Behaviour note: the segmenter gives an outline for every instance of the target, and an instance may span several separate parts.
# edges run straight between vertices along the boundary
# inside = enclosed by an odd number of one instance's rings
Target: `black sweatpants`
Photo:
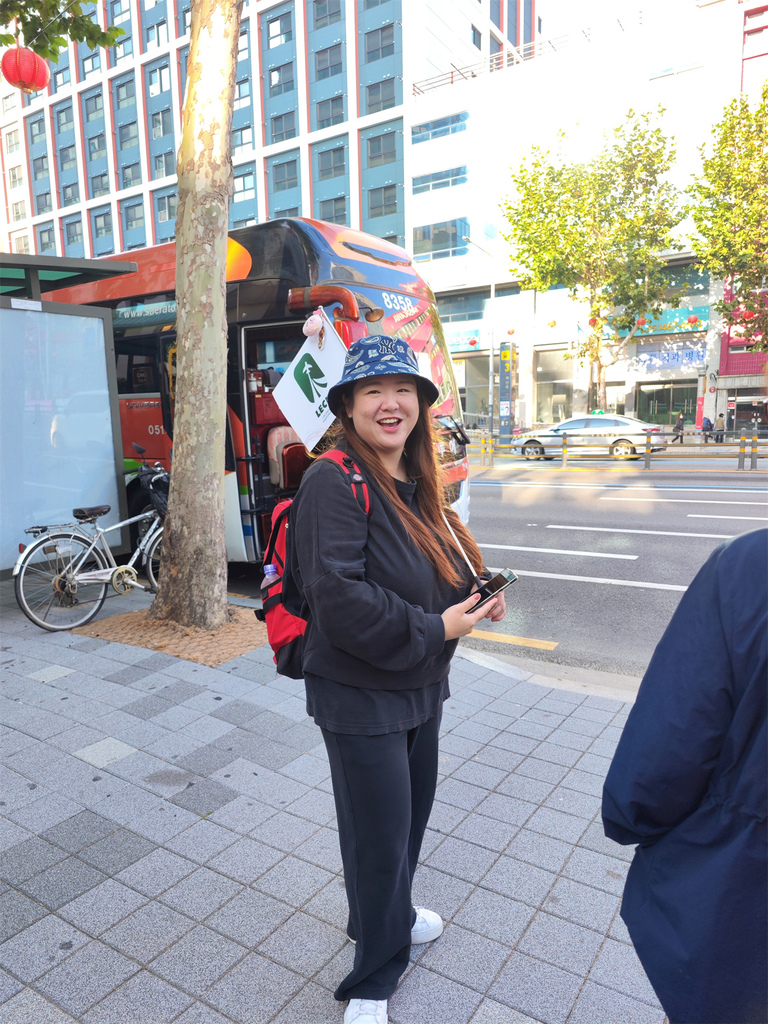
[[[438,737],[441,714],[412,729],[375,736],[348,735],[322,730],[329,756],[349,911],[348,935],[356,941],[354,968],[335,991],[335,999],[363,998],[381,1000],[390,998],[409,961],[411,928],[415,920],[410,891],[424,833],[432,807],[437,781]]]

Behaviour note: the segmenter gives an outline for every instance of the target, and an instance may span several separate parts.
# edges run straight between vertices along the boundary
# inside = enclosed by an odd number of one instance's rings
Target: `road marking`
[[[683,491],[694,490],[710,493],[741,493],[768,494],[768,489],[747,487],[739,488],[724,488],[688,485],[650,484],[646,485],[561,483],[556,482],[532,483],[521,481],[495,481],[471,480],[471,486],[493,486],[513,488],[549,488],[572,489],[596,489],[603,490],[608,489],[627,490],[679,490]]]
[[[768,517],[752,516],[737,516],[727,515],[705,514],[687,514],[687,518],[703,518],[724,519],[748,521],[768,521]]]
[[[606,578],[598,578],[523,570],[515,568],[515,573],[519,578],[523,576],[571,581],[586,583],[591,583],[647,589],[656,589],[683,592],[687,590],[687,586]],[[495,573],[501,569],[488,567],[488,571]]]
[[[585,526],[554,525],[550,524],[544,527],[548,529],[575,530],[597,532],[618,533],[673,536],[718,539],[729,539],[734,535],[726,535],[686,532],[661,531],[621,528],[604,528]],[[735,518],[724,516],[697,516],[707,518]],[[698,517],[690,513],[687,517]]]
[[[512,551],[518,551],[551,554],[556,555],[569,555],[627,560],[637,560],[638,555],[616,554],[564,549],[556,549],[510,545],[506,545],[483,543],[478,542],[480,548],[487,548]]]
[[[473,637],[521,646],[546,650],[553,650],[559,643],[520,637],[475,629],[467,635]]]
[[[724,500],[696,499],[673,499],[656,497],[644,498],[613,496],[602,496],[599,500],[627,501],[636,502],[690,503],[752,505],[764,506],[766,503],[762,501]]]

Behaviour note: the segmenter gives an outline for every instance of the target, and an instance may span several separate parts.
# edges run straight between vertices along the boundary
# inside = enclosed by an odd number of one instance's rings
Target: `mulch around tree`
[[[184,626],[170,620],[156,621],[149,618],[147,609],[116,615],[93,621],[83,626],[72,629],[73,633],[160,652],[214,668],[230,660],[241,656],[267,643],[267,627],[255,618],[253,609],[229,605],[233,617],[230,622],[212,631]]]

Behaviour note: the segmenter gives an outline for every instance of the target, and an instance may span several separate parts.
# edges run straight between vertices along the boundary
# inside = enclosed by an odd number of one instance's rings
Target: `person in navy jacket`
[[[638,844],[626,882],[621,913],[648,976],[672,1024],[765,1024],[768,1018],[768,849],[766,837],[768,761],[767,721],[768,679],[768,528],[738,536],[719,547],[706,562],[683,597],[652,658],[619,743],[604,786],[602,813],[606,836],[621,844]]]

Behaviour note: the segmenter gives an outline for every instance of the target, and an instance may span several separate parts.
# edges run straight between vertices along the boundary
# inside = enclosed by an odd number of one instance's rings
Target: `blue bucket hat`
[[[342,395],[347,385],[369,377],[391,375],[411,375],[417,377],[422,391],[431,406],[439,396],[439,392],[433,381],[419,372],[417,357],[410,345],[401,338],[385,336],[369,336],[353,343],[348,349],[341,380],[330,389],[327,397],[328,407],[337,416],[342,406]]]

